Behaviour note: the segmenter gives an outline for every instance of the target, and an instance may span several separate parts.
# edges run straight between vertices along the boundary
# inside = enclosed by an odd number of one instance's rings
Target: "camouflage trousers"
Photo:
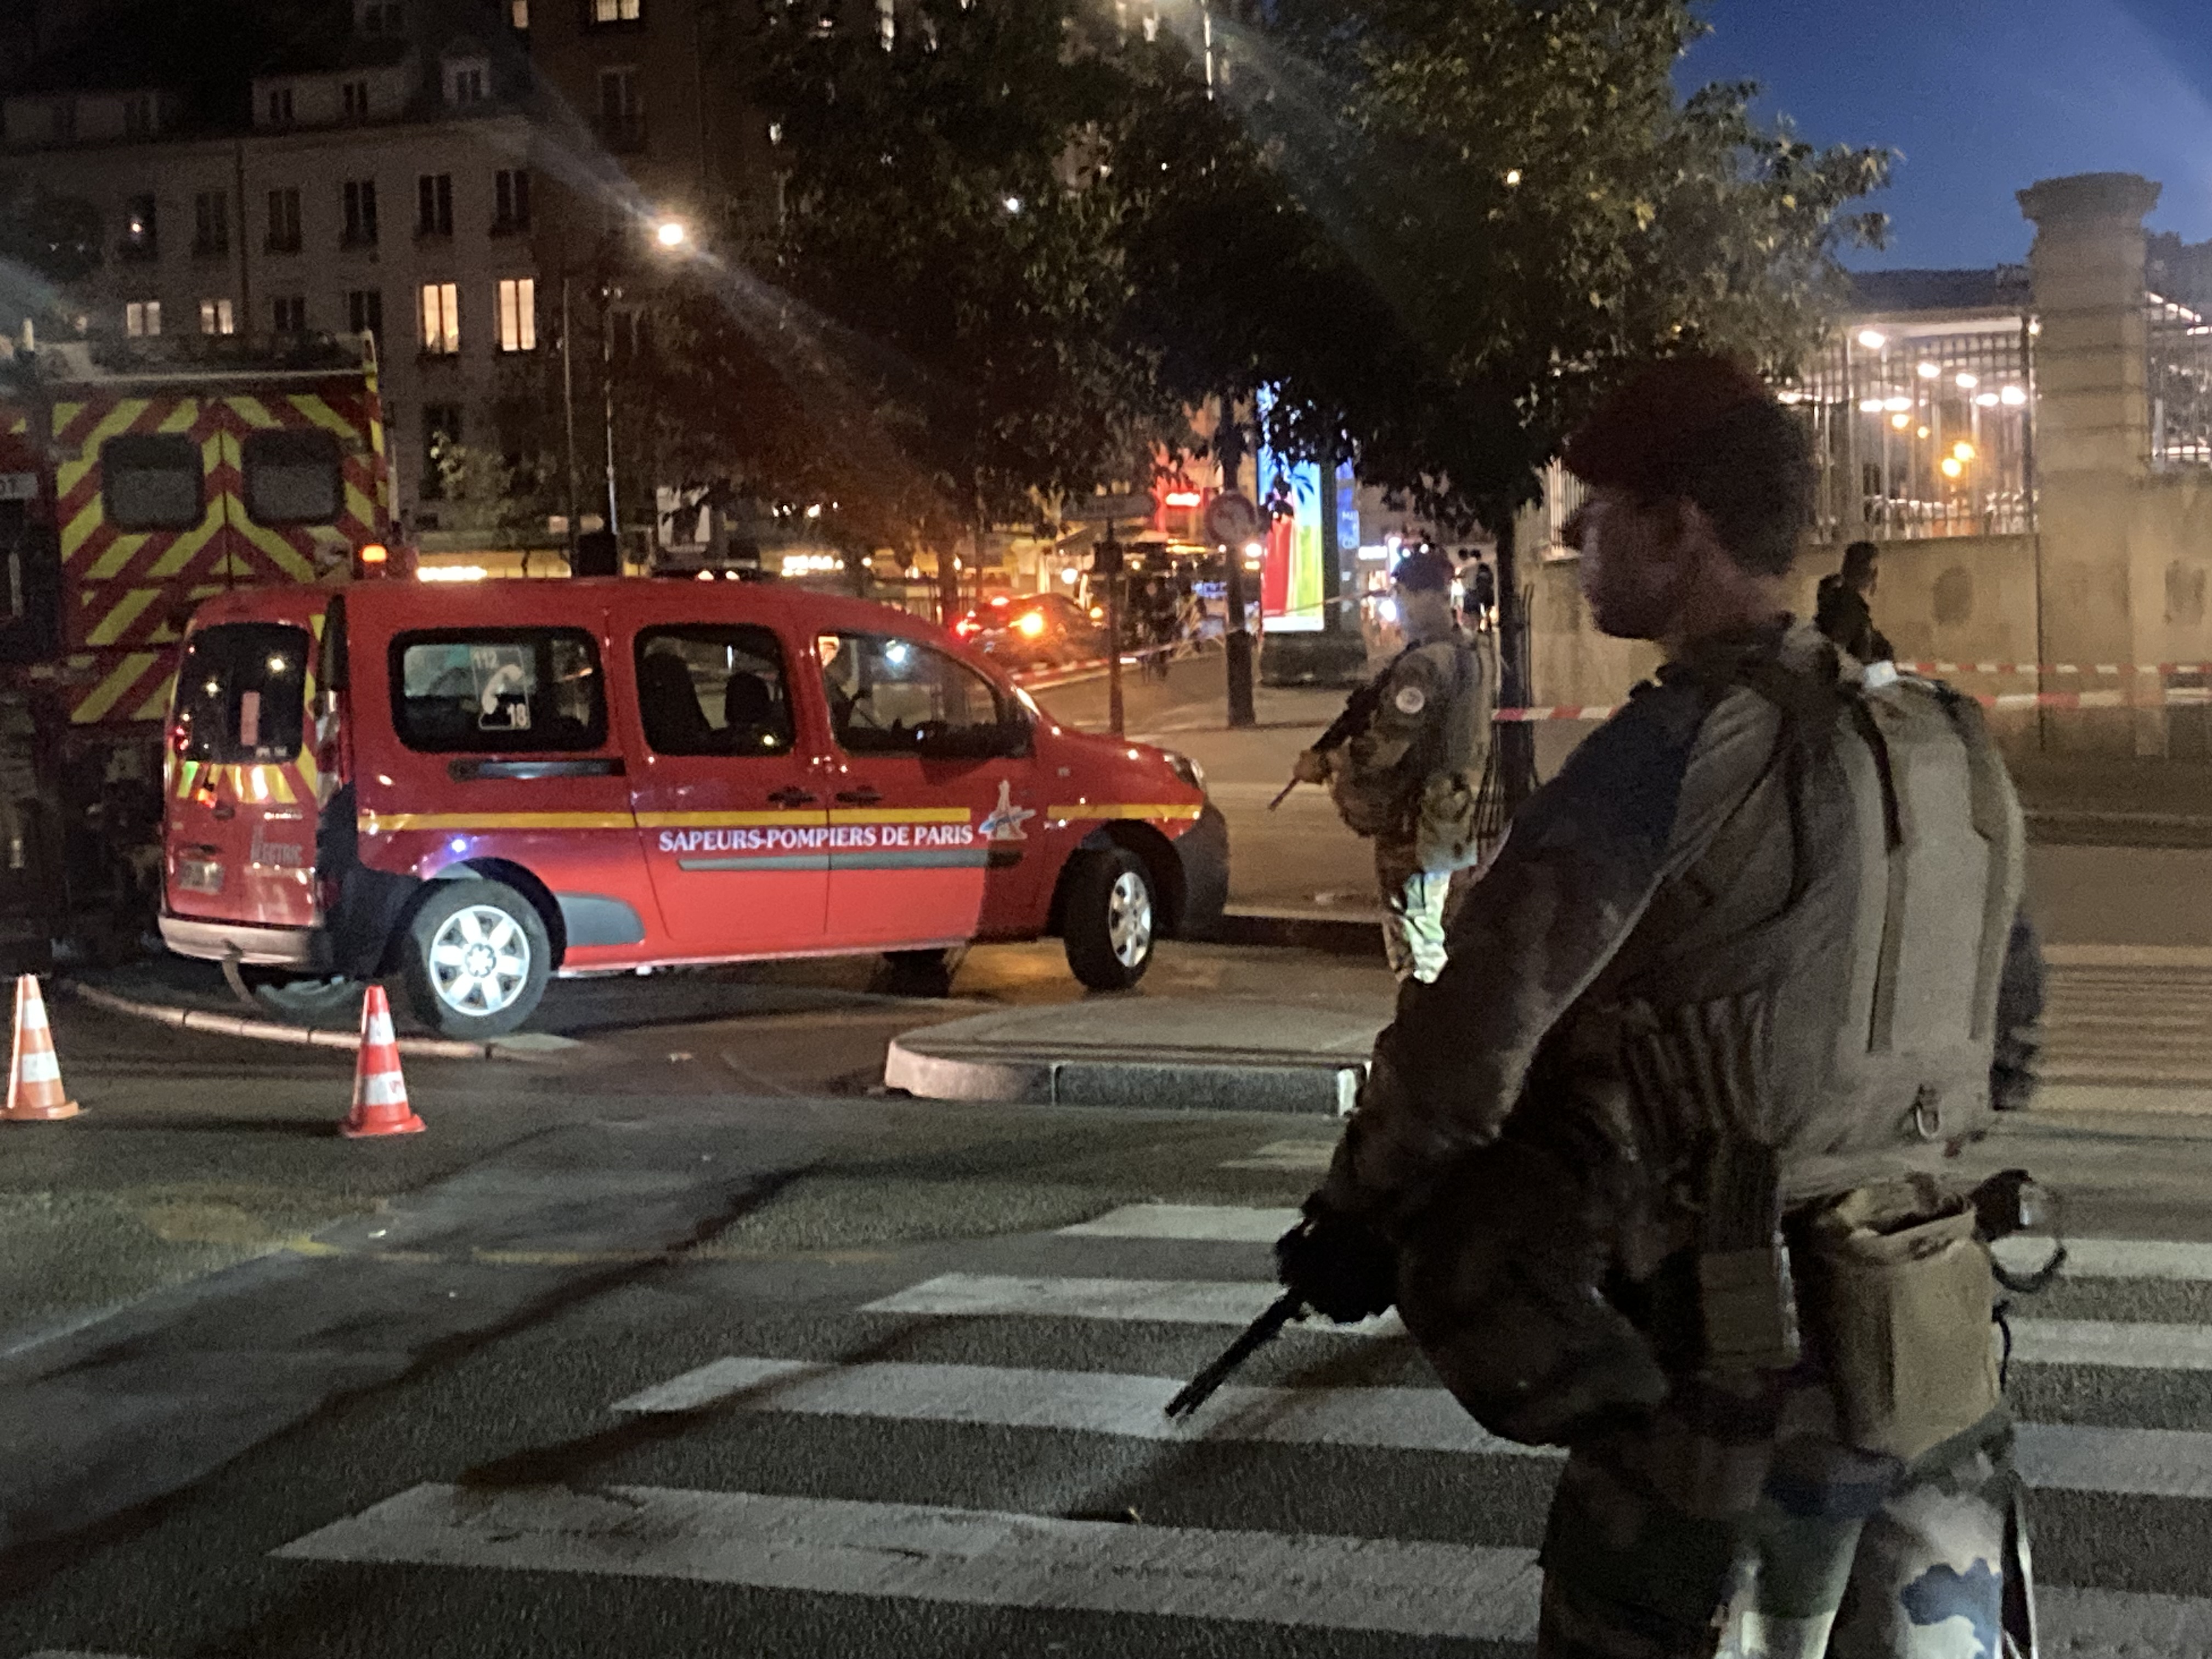
[[[1545,1577],[1538,1654],[1548,1659],[2004,1659],[2008,1528],[2019,1521],[2010,1424],[1999,1416],[1908,1464],[1847,1449],[1818,1427],[1783,1425],[1764,1445],[1677,1420],[1575,1449],[1554,1501],[1543,1553]],[[2010,1593],[2024,1603],[2029,1587],[2016,1582]]]
[[[1401,984],[1409,977],[1430,983],[1440,973],[1446,959],[1445,933],[1453,900],[1470,872],[1464,871],[1431,872],[1421,868],[1413,847],[1377,838],[1375,843],[1376,870],[1384,914],[1382,927],[1387,962],[1393,974]]]

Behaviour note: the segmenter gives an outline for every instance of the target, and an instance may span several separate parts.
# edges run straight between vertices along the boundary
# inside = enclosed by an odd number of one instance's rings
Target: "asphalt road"
[[[814,963],[601,984],[563,1008],[578,1047],[544,1064],[413,1061],[407,1079],[429,1133],[372,1144],[336,1139],[350,1081],[343,1056],[171,1033],[57,1000],[64,1073],[87,1115],[0,1136],[0,1659],[35,1653],[329,1656],[874,1654],[1517,1655],[1528,1651],[1534,1547],[1557,1463],[1480,1437],[1399,1335],[1294,1329],[1188,1430],[1167,1431],[1158,1407],[1267,1299],[1269,1241],[1320,1174],[1331,1136],[1310,1119],[946,1105],[869,1094],[891,1034],[981,1008],[1080,995],[1046,943],[973,951],[943,1000],[888,995],[867,961]],[[2053,1018],[2073,1109],[2014,1121],[1975,1162],[2039,1169],[2066,1194],[2076,1275],[2014,1311],[2014,1375],[2051,1650],[2078,1656],[2212,1655],[2212,1000],[2204,975],[2141,950],[2212,943],[2185,850],[2068,848],[2037,878],[2066,927],[2115,945],[2119,965],[2075,971]],[[1271,819],[1262,797],[1335,697],[1265,692],[1255,732],[1212,731],[1218,660],[1131,688],[1129,728],[1196,753],[1233,820],[1243,902],[1359,893],[1364,854],[1309,791]],[[1304,953],[1171,945],[1138,994],[1231,1008],[1239,998],[1382,1003],[1372,963]],[[1048,699],[1060,718],[1086,719],[1081,685]]]

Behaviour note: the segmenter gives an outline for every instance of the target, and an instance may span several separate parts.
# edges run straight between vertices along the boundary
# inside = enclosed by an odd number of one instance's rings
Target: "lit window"
[[[199,304],[200,331],[204,335],[232,335],[235,331],[233,301],[228,298],[203,299]]]
[[[641,18],[641,0],[592,0],[592,20],[595,24],[635,21]]]
[[[501,279],[498,283],[499,342],[502,352],[532,351],[536,349],[534,277]]]
[[[128,302],[125,307],[125,326],[127,334],[133,337],[159,336],[161,329],[161,306],[158,300]]]
[[[429,355],[456,355],[460,349],[457,283],[447,283],[424,284],[420,289],[422,349]]]
[[[511,27],[519,31],[527,31],[530,27],[530,8],[529,0],[510,0],[509,9]]]

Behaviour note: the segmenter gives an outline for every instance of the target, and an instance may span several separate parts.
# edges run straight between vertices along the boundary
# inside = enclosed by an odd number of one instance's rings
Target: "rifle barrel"
[[[1300,780],[1294,776],[1270,801],[1267,810],[1271,811],[1279,807],[1298,786]]]
[[[1278,1335],[1284,1327],[1306,1312],[1305,1303],[1294,1292],[1285,1292],[1257,1317],[1217,1358],[1195,1376],[1168,1402],[1164,1413],[1172,1419],[1183,1419],[1195,1412],[1261,1347]]]

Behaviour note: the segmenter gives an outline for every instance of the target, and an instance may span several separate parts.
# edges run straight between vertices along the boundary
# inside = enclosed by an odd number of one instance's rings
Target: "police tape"
[[[2212,662],[2197,663],[2170,662],[2154,664],[2045,664],[1992,661],[1898,661],[1898,668],[1918,674],[1941,677],[1965,673],[1998,676],[2050,675],[2114,678],[2130,674],[2140,676],[2212,675]]]
[[[2085,710],[2212,706],[2212,686],[2165,688],[2162,691],[2149,693],[2110,690],[1967,694],[1982,707],[1994,712],[2015,712],[2042,708]],[[1493,711],[1493,722],[1515,724],[1548,721],[1601,721],[1610,718],[1626,704],[1580,706],[1565,705],[1498,708]]]

